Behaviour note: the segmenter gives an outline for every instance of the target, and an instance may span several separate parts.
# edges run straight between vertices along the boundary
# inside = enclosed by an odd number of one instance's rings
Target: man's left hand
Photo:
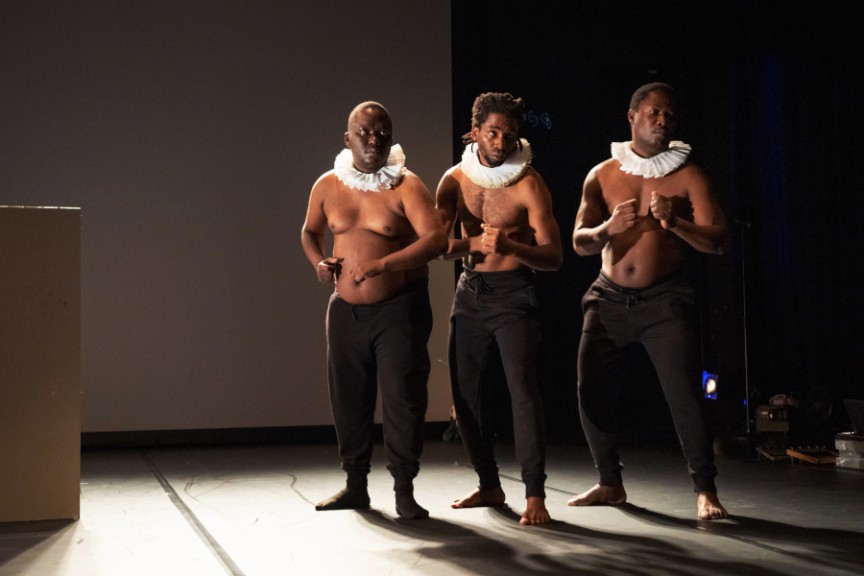
[[[677,219],[673,211],[673,203],[672,198],[658,194],[656,191],[652,191],[650,206],[650,211],[653,217],[659,221],[663,229],[671,229],[675,227],[677,223]]]
[[[495,254],[508,255],[513,253],[512,242],[509,235],[519,230],[519,226],[515,226],[508,228],[498,228],[482,224],[483,230],[481,237],[481,252],[485,254]]]
[[[348,272],[357,284],[369,279],[379,275],[384,272],[385,268],[380,259],[379,260],[357,261],[355,264]]]

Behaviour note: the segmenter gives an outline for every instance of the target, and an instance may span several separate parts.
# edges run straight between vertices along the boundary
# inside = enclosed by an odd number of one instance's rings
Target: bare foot
[[[484,489],[478,488],[461,498],[454,500],[450,507],[456,509],[482,507],[499,507],[504,505],[505,501],[505,494],[500,486],[492,488]]]
[[[614,486],[605,486],[598,484],[588,490],[571,498],[568,502],[568,506],[583,506],[606,505],[614,506],[624,504],[627,499],[627,495],[622,483]]]
[[[720,503],[716,493],[703,491],[698,493],[697,502],[697,514],[699,519],[709,520],[728,518],[728,514],[724,507]]]
[[[535,496],[527,498],[527,502],[526,509],[520,520],[520,525],[538,525],[548,523],[552,520],[545,506],[545,502],[544,498]]]

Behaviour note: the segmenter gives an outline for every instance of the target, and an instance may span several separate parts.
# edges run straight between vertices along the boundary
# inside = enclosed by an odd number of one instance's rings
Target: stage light
[[[712,400],[716,400],[717,396],[717,390],[719,378],[717,374],[710,373],[706,371],[703,371],[702,380],[702,386],[705,397]]]

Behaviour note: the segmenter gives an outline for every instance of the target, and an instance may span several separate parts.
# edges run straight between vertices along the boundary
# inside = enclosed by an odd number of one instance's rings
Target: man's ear
[[[344,134],[344,139],[343,137],[344,143],[346,148],[349,148],[349,132],[346,131]]]

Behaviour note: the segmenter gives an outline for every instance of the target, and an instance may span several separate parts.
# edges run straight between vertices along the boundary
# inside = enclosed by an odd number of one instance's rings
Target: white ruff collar
[[[644,158],[636,154],[631,147],[631,141],[626,142],[612,142],[611,147],[612,157],[621,163],[620,169],[624,172],[631,174],[648,178],[657,178],[665,176],[684,164],[690,154],[691,146],[681,141],[671,141],[667,150],[649,158]]]
[[[351,150],[346,148],[336,156],[334,164],[334,171],[339,180],[348,186],[363,191],[377,192],[382,188],[395,188],[401,181],[405,174],[405,156],[400,145],[395,143],[391,148],[386,164],[375,173],[365,173],[356,169],[353,164],[353,156]]]
[[[479,161],[476,151],[476,143],[471,143],[466,146],[462,156],[461,167],[464,174],[474,183],[481,187],[489,189],[506,187],[521,177],[530,164],[532,157],[530,143],[524,138],[520,139],[521,145],[499,166],[493,168],[485,166]]]

